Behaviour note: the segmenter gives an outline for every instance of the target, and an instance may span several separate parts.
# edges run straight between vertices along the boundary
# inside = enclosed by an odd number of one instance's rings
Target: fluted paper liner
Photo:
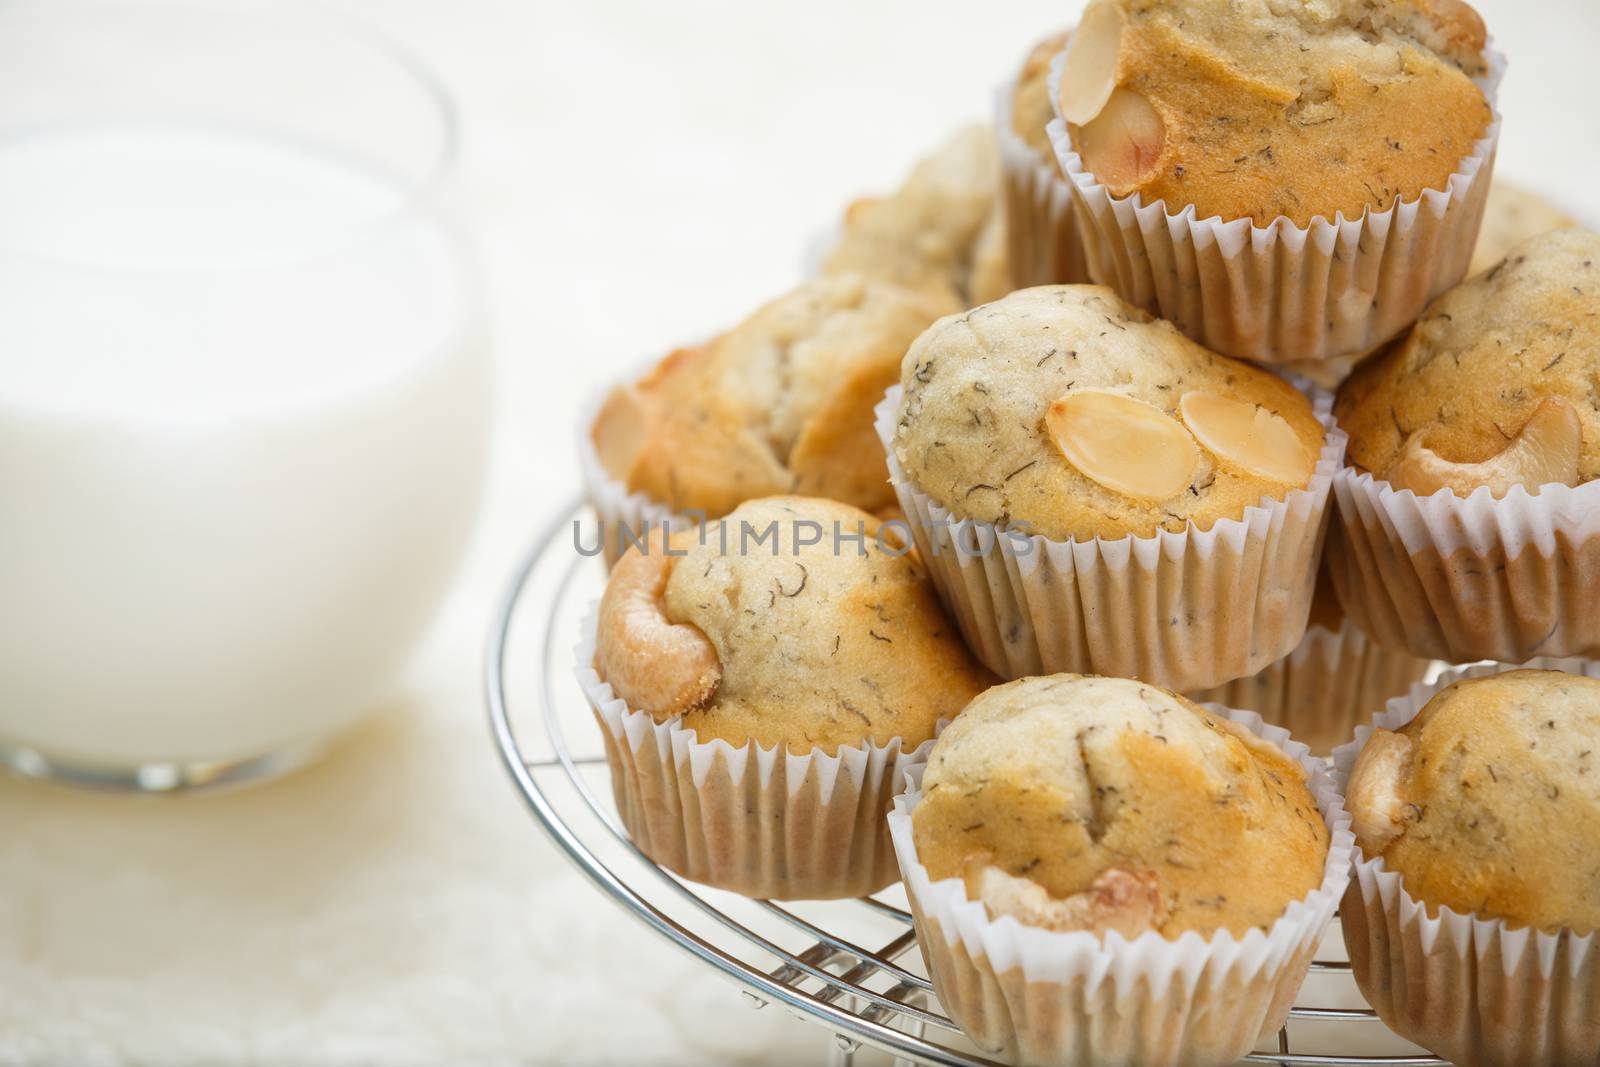
[[[1061,167],[1072,186],[1090,277],[1117,290],[1129,302],[1157,313],[1212,350],[1265,363],[1305,362],[1366,354],[1412,326],[1430,301],[1465,278],[1481,227],[1501,125],[1496,100],[1505,58],[1491,46],[1485,53],[1490,71],[1476,81],[1495,109],[1491,126],[1440,189],[1425,190],[1415,199],[1355,219],[1316,217],[1305,228],[1282,216],[1259,228],[1249,219],[1200,218],[1192,204],[1171,212],[1164,200],[1146,205],[1140,195],[1118,199],[1085,168],[1060,115],[1046,128]],[[1065,52],[1052,65],[1049,85],[1052,104],[1056,105]]]
[[[1545,485],[1533,495],[1519,485],[1498,501],[1485,486],[1464,499],[1445,489],[1424,498],[1347,467],[1334,480],[1338,517],[1328,559],[1340,600],[1350,617],[1378,643],[1457,663],[1485,660],[1519,662],[1538,656],[1600,657],[1600,480],[1577,487]]]
[[[606,469],[600,459],[592,438],[593,424],[610,391],[609,387],[595,392],[585,406],[579,425],[578,443],[579,465],[587,499],[597,517],[599,534],[602,538],[602,555],[608,568],[613,566],[631,544],[648,536],[652,545],[659,545],[664,531],[693,528],[694,519],[673,513],[671,508],[641,492],[632,492]]]
[[[1346,438],[1330,415],[1331,397],[1320,393],[1313,407],[1327,434],[1309,486],[1246,509],[1242,518],[1217,520],[1210,530],[1160,531],[1155,536],[1061,542],[954,517],[907,478],[892,445],[901,390],[895,385],[877,409],[877,429],[887,451],[890,477],[921,557],[971,650],[990,670],[1006,679],[1065,672],[1137,678],[1180,692],[1210,687],[1256,673],[1291,652],[1304,636],[1325,532],[1330,486],[1344,454]]]
[[[1388,870],[1382,858],[1369,858],[1357,847],[1355,873],[1342,905],[1342,926],[1354,977],[1364,996],[1390,1029],[1463,1067],[1559,1067],[1600,1063],[1600,956],[1593,933],[1580,937],[1570,930],[1549,933],[1439,906],[1431,916],[1427,905],[1408,894],[1400,873]],[[1377,726],[1394,730],[1411,721],[1435,693],[1462,677],[1478,677],[1518,668],[1502,664],[1458,669],[1389,702],[1387,709],[1335,753],[1335,783],[1342,791],[1361,750]],[[1600,677],[1600,662],[1542,659],[1524,665]]]
[[[1393,696],[1403,694],[1426,674],[1431,661],[1374,644],[1355,626],[1347,621],[1336,629],[1314,624],[1291,654],[1254,675],[1186,695],[1194,701],[1256,711],[1270,724],[1285,728],[1316,755],[1325,755],[1351,739],[1358,724],[1365,722]]]
[[[1082,240],[1077,229],[1071,187],[1052,158],[1043,155],[1016,134],[1012,121],[1014,83],[1008,83],[999,92],[994,128],[998,146],[1007,233],[1008,264],[1013,289],[1060,283],[1075,284],[1089,281]]]
[[[651,860],[691,880],[760,899],[834,899],[869,895],[899,880],[884,818],[905,766],[931,749],[932,739],[905,753],[899,737],[883,745],[840,746],[834,755],[818,748],[797,756],[780,745],[765,749],[752,742],[738,748],[721,739],[702,741],[676,717],[664,723],[627,705],[593,669],[596,615],[590,611],[577,652],[577,676],[602,731],[617,811],[634,844]]]
[[[1191,931],[1172,941],[1151,930],[1129,941],[1114,931],[1101,938],[1086,932],[1056,932],[1030,927],[1009,916],[993,921],[982,903],[970,899],[959,877],[933,882],[916,855],[911,816],[921,797],[922,762],[908,769],[908,790],[895,800],[889,826],[924,957],[936,992],[949,1015],[982,1050],[1012,1063],[1061,1067],[1158,1067],[1232,1064],[1250,1051],[1261,1036],[1282,1027],[1347,882],[1354,845],[1347,814],[1321,760],[1253,713],[1213,707],[1212,712],[1228,717],[1286,752],[1307,770],[1309,786],[1331,833],[1322,884],[1286,909],[1269,929],[1253,928],[1241,938],[1224,929],[1207,938]]]

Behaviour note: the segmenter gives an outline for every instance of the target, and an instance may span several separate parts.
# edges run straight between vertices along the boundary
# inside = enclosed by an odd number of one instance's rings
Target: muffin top
[[[1487,270],[1509,256],[1516,247],[1530,238],[1554,230],[1577,226],[1576,221],[1540,195],[1496,176],[1488,194],[1482,228],[1474,253],[1469,273],[1477,274]]]
[[[786,496],[747,501],[716,526],[673,536],[674,555],[630,548],[614,569],[598,609],[595,668],[626,703],[663,721],[676,715],[704,741],[719,738],[737,747],[753,740],[764,748],[784,744],[794,753],[903,739],[906,751],[932,737],[939,718],[951,718],[993,679],[976,664],[945,615],[923,570],[913,558],[877,541],[879,522],[866,512],[832,500]]]
[[[966,127],[915,167],[903,186],[891,196],[857,200],[847,211],[839,240],[824,264],[824,273],[855,272],[921,292],[940,305],[941,313],[965,309],[1010,291],[1003,209],[999,194],[999,163],[992,130],[983,126]]]
[[[1014,84],[1010,120],[1012,129],[1023,141],[1046,159],[1055,162],[1055,155],[1045,129],[1056,116],[1049,96],[1048,81],[1051,64],[1066,46],[1071,32],[1063,30],[1038,42],[1027,56]]]
[[[1192,204],[1200,217],[1250,218],[1263,227],[1282,215],[1304,227],[1314,216],[1355,218],[1442,187],[1492,124],[1492,107],[1472,78],[1485,73],[1485,29],[1475,10],[1458,0],[1091,0],[1069,46],[1057,105],[1086,167],[1117,196],[1140,194],[1146,204],[1162,200],[1172,213]]]
[[[1348,803],[1361,849],[1401,874],[1409,892],[1436,912],[1438,906],[1542,929],[1571,928],[1585,933],[1600,928],[1600,681],[1559,671],[1518,670],[1459,681],[1436,694],[1414,720],[1396,732],[1376,730],[1356,761],[1349,784]]]
[[[643,378],[612,391],[590,431],[602,466],[617,480],[680,513],[699,509],[712,517],[725,515],[745,499],[790,492],[827,496],[873,510],[893,503],[882,448],[874,434],[872,409],[895,379],[900,361],[910,342],[937,316],[939,309],[924,296],[854,274],[815,278],[765,306],[729,332],[701,346],[675,351]]]
[[[1494,268],[1450,290],[1429,307],[1412,331],[1384,354],[1362,365],[1340,390],[1335,415],[1350,437],[1349,460],[1362,470],[1424,496],[1447,487],[1464,496],[1485,485],[1498,497],[1515,485],[1578,484],[1600,475],[1600,236],[1582,230],[1561,230],[1530,239]]]
[[[960,876],[995,918],[1008,914],[1027,924],[1056,929],[1117,930],[1129,938],[1152,928],[1169,937],[1226,928],[1237,934],[1273,923],[1285,907],[1321,884],[1330,838],[1301,766],[1270,744],[1164,690],[1137,681],[1071,675],[1026,678],[989,690],[974,700],[938,738],[922,780],[922,797],[911,815],[917,853],[934,880]]]
[[[1325,435],[1306,398],[1281,378],[1200,347],[1170,325],[1122,302],[1110,289],[1096,286],[1048,286],[1018,291],[997,302],[936,322],[909,348],[903,365],[895,453],[911,481],[958,517],[988,522],[1058,540],[1151,536],[1159,529],[1182,531],[1190,521],[1205,530],[1220,518],[1240,518],[1246,508],[1309,483]]]

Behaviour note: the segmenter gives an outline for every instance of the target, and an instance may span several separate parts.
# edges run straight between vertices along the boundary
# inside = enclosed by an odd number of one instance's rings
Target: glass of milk
[[[402,50],[368,30],[294,8],[25,0],[0,5],[0,762],[29,775],[149,791],[248,779],[292,767],[373,708],[436,612],[473,525],[485,462],[489,403],[484,324],[474,266],[444,204],[457,130],[449,103],[431,76]]]

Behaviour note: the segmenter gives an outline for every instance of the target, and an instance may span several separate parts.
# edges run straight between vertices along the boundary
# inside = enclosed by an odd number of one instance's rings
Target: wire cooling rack
[[[900,887],[851,902],[781,903],[740,898],[681,879],[651,862],[629,841],[613,806],[601,736],[573,676],[573,654],[583,613],[602,588],[605,574],[600,559],[581,555],[577,544],[594,545],[596,533],[580,500],[561,510],[517,564],[492,621],[485,663],[486,698],[493,734],[510,776],[545,832],[595,886],[650,929],[738,984],[749,1008],[789,1011],[830,1031],[829,1063],[857,1067],[873,1062],[991,1067],[996,1064],[965,1038],[941,1009],[923,966]],[[1349,973],[1336,923],[1321,950],[1286,1028],[1263,1042],[1245,1062],[1294,1065],[1421,1067],[1443,1063],[1390,1033],[1363,1002]]]

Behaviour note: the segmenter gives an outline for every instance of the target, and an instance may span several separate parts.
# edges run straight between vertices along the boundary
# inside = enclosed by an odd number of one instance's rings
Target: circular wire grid
[[[573,656],[582,615],[602,589],[605,569],[597,556],[583,554],[599,542],[582,502],[573,500],[553,519],[516,566],[492,621],[485,663],[486,697],[494,738],[515,785],[547,834],[593,884],[646,926],[738,984],[749,1007],[779,1006],[830,1031],[833,1064],[884,1062],[992,1067],[996,1063],[963,1036],[941,1007],[926,975],[901,887],[854,901],[786,903],[748,899],[689,882],[653,864],[629,840],[615,811],[599,729],[575,680]],[[1245,1062],[1293,1065],[1437,1065],[1443,1062],[1390,1033],[1354,988],[1337,923],[1331,928],[1285,1029],[1265,1038]]]

